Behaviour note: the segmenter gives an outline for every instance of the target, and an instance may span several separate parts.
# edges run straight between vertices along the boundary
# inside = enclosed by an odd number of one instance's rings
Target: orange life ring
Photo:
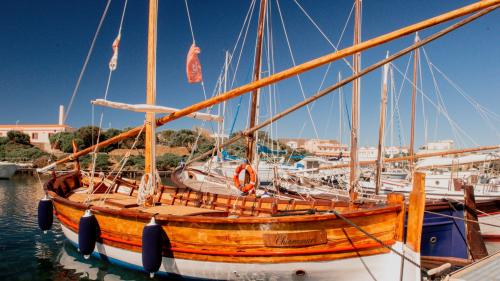
[[[243,192],[248,192],[254,189],[256,181],[256,175],[252,167],[248,164],[242,163],[235,169],[235,173],[234,174],[233,179],[235,186]],[[249,183],[245,185],[241,185],[239,178],[239,175],[242,170],[246,170],[249,173],[250,177],[250,181]]]

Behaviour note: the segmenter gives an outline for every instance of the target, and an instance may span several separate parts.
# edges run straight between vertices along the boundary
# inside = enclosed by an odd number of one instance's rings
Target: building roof
[[[68,125],[50,124],[7,124],[0,124],[0,129],[7,128],[38,128],[42,127],[59,128],[73,128]]]

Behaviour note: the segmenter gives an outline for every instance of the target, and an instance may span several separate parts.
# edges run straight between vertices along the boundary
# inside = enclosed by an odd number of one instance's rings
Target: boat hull
[[[171,276],[171,275],[208,280],[337,280],[341,281],[370,280],[399,280],[400,272],[387,266],[401,263],[401,258],[393,252],[359,258],[359,257],[329,261],[297,262],[268,264],[262,263],[220,262],[210,262],[167,257],[163,257],[160,269],[157,274]],[[142,271],[142,253],[126,250],[103,243],[97,243],[93,256],[110,262],[114,264],[134,270]],[[62,229],[67,239],[76,247],[78,243],[78,234],[62,224]],[[399,242],[391,246],[399,252],[403,252],[403,244]],[[370,270],[359,270],[363,268]]]
[[[0,179],[9,179],[14,175],[18,168],[19,167],[15,164],[11,163],[0,163]]]
[[[49,194],[53,199],[56,216],[61,223],[66,237],[74,244],[78,242],[79,223],[81,216],[89,209],[97,221],[99,233],[94,255],[132,269],[142,270],[142,232],[153,216],[163,232],[161,273],[194,278],[224,280],[333,280],[399,280],[402,273],[406,280],[420,280],[419,256],[402,244],[405,212],[403,197],[395,194],[389,197],[387,204],[362,203],[358,204],[319,200],[310,202],[267,198],[247,198],[215,196],[189,191],[182,192],[177,189],[161,188],[161,204],[149,207],[128,205],[130,201],[136,202],[135,196],[119,193],[90,195],[83,189],[77,188],[79,180],[75,175],[67,175],[54,182],[50,180],[47,184]],[[392,251],[403,252],[415,262],[402,267],[391,266],[402,264],[402,257]],[[125,204],[119,207],[116,202]]]

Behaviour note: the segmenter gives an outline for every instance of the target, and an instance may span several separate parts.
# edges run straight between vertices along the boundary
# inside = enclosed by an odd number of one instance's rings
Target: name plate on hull
[[[326,231],[320,230],[316,230],[314,231],[293,232],[271,233],[267,233],[263,234],[264,245],[268,247],[298,247],[318,245],[327,243],[327,235]]]

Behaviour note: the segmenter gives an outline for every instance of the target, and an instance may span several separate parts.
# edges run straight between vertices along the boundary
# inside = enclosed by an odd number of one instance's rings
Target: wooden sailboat
[[[330,200],[298,200],[221,195],[159,184],[155,179],[154,134],[155,127],[244,93],[375,45],[419,29],[500,3],[500,0],[485,0],[395,33],[365,42],[241,87],[155,120],[153,107],[146,112],[146,125],[137,128],[78,152],[45,168],[41,172],[54,167],[59,163],[74,160],[99,148],[146,131],[146,169],[143,183],[117,177],[94,178],[81,173],[78,168],[73,173],[55,176],[44,185],[48,196],[39,202],[39,224],[44,231],[50,229],[52,222],[52,207],[67,239],[78,247],[83,255],[93,255],[117,264],[146,272],[176,275],[206,279],[229,280],[236,279],[311,280],[366,280],[372,278],[379,280],[420,280],[421,270],[419,263],[421,231],[425,201],[424,176],[416,172],[414,178],[414,188],[409,198],[407,237],[403,237],[405,208],[403,195],[389,194],[384,202],[374,203],[353,200],[349,202]],[[155,105],[155,69],[157,0],[150,0],[149,12],[147,87],[147,105]]]

